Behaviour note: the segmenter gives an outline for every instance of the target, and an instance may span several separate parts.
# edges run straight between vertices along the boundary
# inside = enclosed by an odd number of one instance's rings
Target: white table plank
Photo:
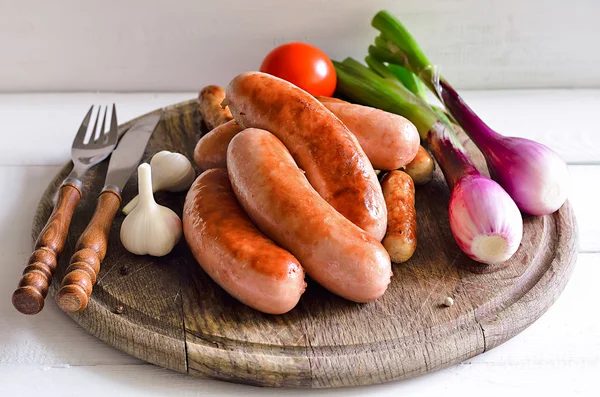
[[[4,141],[0,148],[0,165],[61,165],[70,160],[70,150],[73,139],[87,111],[92,104],[105,105],[116,104],[119,124],[158,108],[196,97],[197,93],[153,94],[117,94],[113,93],[101,94],[87,93],[83,94],[0,94],[0,133]]]
[[[594,381],[600,371],[599,363],[569,363],[559,362],[545,365],[530,364],[506,365],[484,363],[478,364],[461,364],[451,368],[408,380],[357,388],[309,390],[293,389],[268,389],[217,381],[194,378],[149,365],[45,367],[41,366],[20,366],[0,367],[0,390],[3,396],[28,396],[95,397],[118,396],[136,397],[193,396],[242,396],[246,397],[263,396],[341,396],[345,397],[360,396],[394,397],[427,396],[460,397],[472,395],[491,397],[522,396],[568,396],[597,397],[598,388]]]
[[[120,123],[159,107],[196,97],[196,92],[173,94],[0,94],[0,133],[4,141],[0,148],[0,165],[40,165],[44,164],[59,165],[69,159],[72,139],[91,103],[116,103]],[[507,135],[521,136],[536,139],[559,152],[569,163],[578,164],[591,163],[600,164],[600,131],[595,120],[600,104],[600,90],[557,90],[511,91],[465,91],[464,96],[468,103],[496,130]]]
[[[570,179],[571,183],[570,194],[569,198],[573,206],[575,212],[579,230],[579,242],[580,250],[587,252],[600,252],[600,211],[598,208],[598,197],[600,197],[600,185],[597,184],[600,179],[600,166],[583,165],[581,166],[569,166]]]

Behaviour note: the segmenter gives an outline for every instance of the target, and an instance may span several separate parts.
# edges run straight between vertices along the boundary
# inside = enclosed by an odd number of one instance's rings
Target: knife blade
[[[147,116],[137,121],[123,136],[111,156],[105,182],[105,189],[115,187],[120,192],[139,164],[145,150],[147,143],[161,118],[160,114],[156,114]]]
[[[98,198],[97,206],[91,220],[77,242],[75,249],[61,287],[56,296],[56,301],[63,311],[70,313],[78,312],[86,308],[100,269],[100,265],[106,255],[109,235],[114,218],[121,204],[121,191],[129,178],[138,165],[146,148],[148,141],[156,128],[161,118],[160,114],[145,116],[136,122],[123,136],[111,156],[104,187]]]

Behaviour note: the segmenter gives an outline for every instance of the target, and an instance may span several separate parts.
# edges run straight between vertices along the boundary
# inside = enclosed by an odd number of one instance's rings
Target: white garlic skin
[[[165,150],[155,154],[152,158],[150,164],[152,171],[152,192],[160,191],[179,192],[189,189],[195,178],[195,171],[187,157],[182,154],[171,152]],[[139,197],[135,196],[121,211],[126,215],[130,213],[138,204]]]
[[[121,227],[121,241],[124,247],[130,252],[137,255],[149,255],[159,257],[164,256],[171,252],[173,248],[180,239],[182,227],[181,222],[175,213],[167,207],[154,208],[150,208],[141,212],[138,205],[126,218]],[[170,214],[166,215],[167,210]]]
[[[151,168],[149,164],[145,163],[138,167],[139,203],[123,221],[120,232],[120,238],[123,245],[129,252],[138,255],[150,255],[159,257],[169,254],[182,236],[182,224],[180,218],[169,208],[159,205],[154,201],[151,184]]]
[[[182,154],[166,151],[157,152],[152,158],[150,164],[152,168],[152,184],[154,192],[164,190],[172,192],[180,192],[189,189],[195,178],[195,172],[188,158]]]

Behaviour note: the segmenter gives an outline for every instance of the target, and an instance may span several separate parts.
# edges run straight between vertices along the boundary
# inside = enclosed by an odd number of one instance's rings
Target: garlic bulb
[[[145,162],[138,167],[138,177],[139,203],[123,221],[120,232],[120,238],[123,245],[129,252],[139,255],[163,256],[169,253],[181,238],[182,232],[182,222],[175,212],[168,208],[157,204],[154,199],[152,189],[151,166]]]
[[[157,153],[153,156],[150,165],[152,168],[152,192],[160,191],[179,192],[186,190],[190,187],[195,178],[195,172],[188,158],[182,154],[170,152],[165,150]],[[136,196],[123,208],[122,212],[126,215],[138,204],[138,197]]]

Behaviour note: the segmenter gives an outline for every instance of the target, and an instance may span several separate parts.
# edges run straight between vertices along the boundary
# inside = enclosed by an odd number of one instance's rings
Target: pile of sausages
[[[235,76],[224,93],[221,87],[210,86],[201,91],[199,98],[200,113],[211,132],[201,138],[195,149],[194,160],[202,172],[187,193],[183,216],[184,236],[195,258],[210,277],[234,297],[249,306],[266,313],[281,314],[295,307],[306,287],[305,273],[331,292],[355,302],[370,302],[384,295],[392,275],[391,262],[407,261],[416,249],[416,221],[413,177],[397,168],[406,167],[417,182],[430,180],[433,161],[420,145],[416,128],[404,118],[375,109],[328,98],[316,98],[286,81],[256,71]],[[389,170],[380,183],[374,169]]]

